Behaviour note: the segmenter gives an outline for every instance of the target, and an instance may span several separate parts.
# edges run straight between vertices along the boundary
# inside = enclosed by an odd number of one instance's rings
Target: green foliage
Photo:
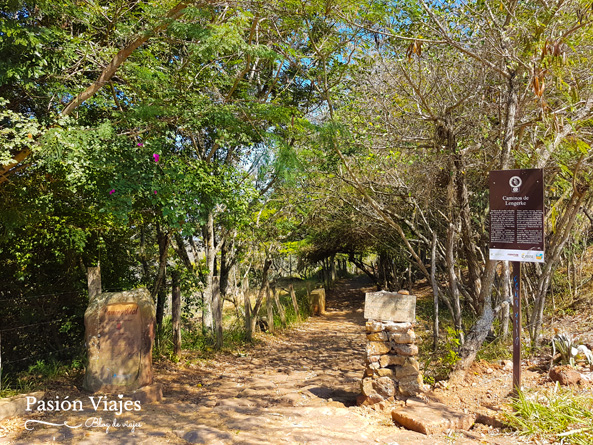
[[[527,436],[532,439],[583,445],[593,443],[593,397],[585,395],[577,395],[567,389],[561,389],[558,384],[553,389],[546,392],[535,391],[520,392],[517,398],[512,402],[513,413],[506,416],[509,424],[518,431],[521,436]]]

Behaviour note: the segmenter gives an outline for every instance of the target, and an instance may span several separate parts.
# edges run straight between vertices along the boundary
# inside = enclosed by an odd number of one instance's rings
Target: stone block
[[[368,321],[367,321],[365,326],[366,330],[367,333],[380,332],[380,331],[384,330],[384,325],[380,321],[370,320]]]
[[[389,397],[394,396],[395,392],[395,386],[394,382],[391,378],[387,377],[379,377],[373,381],[373,387],[377,393],[385,398]]]
[[[403,356],[414,356],[418,355],[418,348],[416,345],[402,344],[396,344],[392,343],[392,350],[397,354]]]
[[[391,350],[391,346],[389,342],[367,342],[366,350],[367,356],[381,355],[386,354]]]
[[[411,399],[406,402],[406,406],[392,411],[392,418],[398,424],[408,429],[428,435],[437,434],[441,434],[449,430],[467,430],[474,424],[474,416],[454,410],[441,403],[417,401]]]
[[[420,373],[419,372],[418,368],[412,364],[408,363],[401,366],[396,366],[395,369],[395,375],[398,380],[400,380],[406,377],[412,376],[416,376]]]
[[[422,391],[422,381],[423,379],[421,374],[417,374],[416,376],[412,376],[404,377],[398,380],[398,392],[400,396],[407,397],[414,396],[419,394],[424,391]]]
[[[408,322],[403,323],[389,322],[385,322],[384,325],[384,329],[389,332],[402,332],[400,333],[406,332],[411,329],[413,327],[412,323]]]
[[[416,336],[413,330],[410,329],[404,332],[393,332],[389,333],[389,340],[395,343],[400,344],[411,344],[415,342]]]
[[[365,363],[368,364],[373,363],[377,363],[380,361],[380,357],[382,356],[376,355],[372,355],[370,356],[366,356]]]
[[[380,368],[380,364],[377,362],[373,362],[375,363],[369,363],[371,364],[367,365],[367,368],[374,370],[376,370]]]
[[[371,378],[363,378],[363,379],[361,383],[361,391],[363,395],[368,396],[373,393],[375,392],[375,391],[373,387],[373,379]]]
[[[388,378],[394,379],[396,378],[396,374],[394,369],[388,368],[381,368],[376,371],[379,376],[382,377],[390,377]]]
[[[389,341],[389,337],[387,333],[384,331],[379,331],[381,332],[376,332],[368,334],[367,335],[367,340],[370,341],[382,341],[384,342]]]
[[[383,291],[377,292],[366,293],[365,299],[364,316],[367,319],[382,321],[409,322],[415,321],[416,296]]]
[[[153,379],[152,366],[152,349],[154,338],[155,308],[148,289],[136,289],[132,291],[120,292],[102,293],[91,300],[85,314],[85,337],[88,356],[88,364],[82,387],[89,391],[116,392],[134,390],[152,383]]]
[[[313,290],[310,295],[310,299],[312,310],[313,315],[321,315],[325,314],[325,305],[326,297],[324,288],[319,288]]]
[[[381,367],[384,368],[390,366],[398,365],[402,365],[406,362],[406,358],[402,356],[400,356],[388,354],[389,355],[384,355],[380,356],[379,362]]]

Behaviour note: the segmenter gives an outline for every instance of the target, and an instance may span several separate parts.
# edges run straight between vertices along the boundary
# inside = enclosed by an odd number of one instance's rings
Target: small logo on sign
[[[520,187],[522,184],[522,179],[518,176],[514,176],[509,179],[509,184],[511,187],[512,192],[516,193],[519,192]]]
[[[543,253],[537,253],[536,255],[536,259],[540,260],[543,259]]]

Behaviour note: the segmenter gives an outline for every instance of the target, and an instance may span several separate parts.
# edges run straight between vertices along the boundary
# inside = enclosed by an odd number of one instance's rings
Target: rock
[[[400,344],[412,344],[416,340],[416,336],[413,330],[410,329],[405,332],[393,332],[389,334],[389,340],[395,343]]]
[[[377,403],[379,403],[384,400],[384,397],[376,393],[373,393],[366,397],[365,398],[361,404],[362,405],[373,405]]]
[[[405,428],[425,434],[441,434],[450,429],[457,430],[467,430],[474,424],[474,418],[472,415],[463,413],[452,409],[443,404],[432,402],[428,403],[421,401],[409,399],[406,403],[405,407],[392,410],[392,417],[394,421]]]
[[[382,331],[384,328],[383,323],[379,322],[381,321],[370,320],[366,322],[366,332],[369,333]]]
[[[510,360],[502,360],[500,363],[503,368],[503,370],[508,371],[512,371],[513,369],[513,362]]]
[[[366,352],[367,356],[387,354],[391,349],[390,342],[378,342],[372,341],[374,342],[367,342]]]
[[[380,362],[380,356],[378,355],[373,355],[369,356],[366,356],[366,361],[365,359],[366,364],[372,363],[376,363]]]
[[[423,379],[421,374],[414,376],[409,376],[398,379],[398,392],[401,396],[408,397],[417,395],[422,392],[422,381]]]
[[[395,392],[395,385],[392,379],[388,377],[380,377],[373,381],[373,386],[377,393],[385,398],[389,397],[394,396]]]
[[[395,369],[395,375],[398,381],[405,377],[414,376],[418,376],[419,372],[418,368],[412,364],[408,363],[402,366],[396,366]]]
[[[132,400],[136,401],[140,401],[142,405],[160,401],[163,399],[162,386],[159,382],[151,385],[146,386],[134,391],[130,396]]]
[[[498,420],[496,411],[483,407],[482,406],[476,414],[475,423],[478,423],[493,427],[493,428],[497,428],[501,429],[507,427],[505,423],[499,420]]]
[[[28,401],[30,402],[29,406],[32,411],[36,411],[36,401],[42,401],[46,392],[40,391],[27,394],[20,395],[9,398],[0,399],[0,420],[10,417],[17,416],[21,416],[25,414],[28,406]]]
[[[367,334],[367,340],[370,341],[380,341],[384,342],[389,341],[389,338],[386,332],[382,331],[378,332],[372,333],[371,334]]]
[[[449,386],[448,382],[444,380],[442,380],[435,383],[435,388],[447,389]]]
[[[391,322],[385,322],[385,330],[389,332],[405,332],[412,328],[412,323],[408,322],[401,323]]]
[[[402,365],[406,362],[406,358],[402,356],[390,355],[381,355],[379,359],[380,366],[383,368],[390,366],[397,365]]]
[[[367,365],[367,368],[374,370],[376,370],[380,368],[380,364],[377,362],[373,362],[375,363],[369,363],[371,364]]]
[[[402,356],[414,356],[418,355],[418,348],[416,345],[400,344],[392,344],[392,348],[395,353]]]
[[[100,391],[109,392],[132,390],[151,384],[153,380],[152,365],[152,347],[154,338],[155,309],[148,289],[140,288],[131,291],[102,293],[91,299],[85,313],[85,337],[88,355],[88,364],[83,383],[85,389],[92,392]]]
[[[550,369],[549,376],[552,381],[561,383],[559,385],[567,386],[576,385],[580,383],[582,379],[581,374],[577,371],[567,366],[558,366]]]
[[[392,379],[395,379],[396,375],[395,371],[393,369],[389,368],[381,368],[377,370],[377,374],[381,377],[388,377]]]
[[[361,383],[361,391],[364,396],[368,396],[373,393],[375,392],[373,385],[373,379],[369,378],[363,378],[362,382]]]

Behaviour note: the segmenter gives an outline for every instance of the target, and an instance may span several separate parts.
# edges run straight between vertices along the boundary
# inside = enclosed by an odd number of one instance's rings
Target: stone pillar
[[[365,306],[366,330],[367,340],[364,375],[361,384],[361,394],[358,398],[358,405],[372,405],[386,400],[391,401],[397,398],[405,398],[416,395],[422,391],[422,377],[416,357],[418,353],[418,348],[415,343],[416,337],[414,332],[415,310],[416,297],[405,291],[395,293],[383,292],[366,293]]]
[[[325,314],[325,288],[319,288],[314,290],[310,294],[310,301],[313,315],[321,315]]]
[[[91,300],[85,314],[85,338],[89,361],[83,383],[85,389],[92,392],[100,391],[107,392],[133,390],[152,383],[153,379],[152,368],[152,349],[154,338],[155,310],[149,291],[145,289],[136,289],[131,291],[122,292],[102,293]]]

